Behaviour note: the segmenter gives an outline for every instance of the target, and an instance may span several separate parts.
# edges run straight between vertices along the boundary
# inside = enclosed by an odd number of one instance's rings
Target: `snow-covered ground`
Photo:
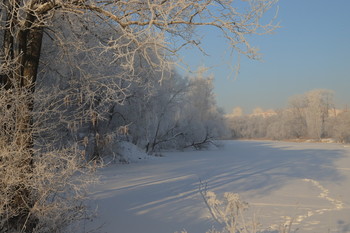
[[[207,184],[208,190],[215,192],[219,197],[225,192],[231,192],[238,193],[242,199],[250,204],[250,208],[247,214],[256,215],[259,222],[270,232],[275,232],[277,226],[293,218],[292,232],[298,228],[301,233],[305,232],[326,233],[331,232],[350,233],[350,148],[340,144],[275,142],[266,141],[222,141],[223,147],[206,151],[172,152],[164,153],[165,157],[160,157],[141,160],[136,163],[117,165],[112,165],[100,171],[102,183],[94,187],[92,196],[94,204],[98,206],[99,217],[92,222],[85,225],[87,231],[100,226],[98,231],[112,233],[118,232],[129,233],[171,233],[185,229],[190,233],[204,233],[213,226],[220,227],[210,217],[209,213],[198,190],[201,182]]]

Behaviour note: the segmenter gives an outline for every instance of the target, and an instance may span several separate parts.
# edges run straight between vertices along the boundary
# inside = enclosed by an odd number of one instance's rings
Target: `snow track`
[[[340,210],[344,208],[344,203],[341,201],[336,199],[329,196],[330,191],[323,186],[317,181],[312,179],[303,179],[304,182],[310,183],[314,186],[318,188],[320,192],[318,198],[321,198],[326,200],[332,205],[328,208],[325,208],[313,210],[309,210],[304,214],[293,217],[288,216],[284,217],[286,221],[283,225],[288,226],[291,224],[297,225],[302,223],[303,222],[307,219],[315,215],[319,215],[324,214],[324,213],[329,211]],[[308,221],[307,225],[315,225],[321,223],[318,221]]]
[[[329,195],[329,190],[322,186],[318,181],[311,179],[303,179],[303,181],[311,183],[315,186],[321,191],[319,195],[320,198],[323,198],[329,201],[333,206],[333,207],[334,208],[317,210],[316,213],[318,213],[322,214],[323,212],[324,211],[339,210],[344,208],[344,203],[341,201],[334,198],[331,198]]]

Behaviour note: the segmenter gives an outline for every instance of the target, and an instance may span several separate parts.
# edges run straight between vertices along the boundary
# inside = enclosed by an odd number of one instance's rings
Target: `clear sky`
[[[289,97],[297,94],[301,94],[313,89],[329,89],[335,92],[335,103],[338,108],[343,108],[347,103],[350,107],[350,0],[280,0],[278,4],[279,8],[277,21],[281,26],[273,35],[254,36],[251,41],[253,45],[259,47],[262,54],[262,61],[252,61],[242,56],[240,63],[240,72],[237,78],[229,77],[231,72],[228,65],[223,64],[231,61],[225,53],[227,49],[225,42],[216,31],[206,29],[203,33],[204,37],[203,44],[210,56],[206,57],[194,50],[184,50],[181,54],[194,71],[197,66],[214,67],[207,73],[215,75],[215,92],[218,104],[228,113],[235,107],[241,106],[247,114],[257,107],[262,107],[263,109],[282,108],[286,106]]]

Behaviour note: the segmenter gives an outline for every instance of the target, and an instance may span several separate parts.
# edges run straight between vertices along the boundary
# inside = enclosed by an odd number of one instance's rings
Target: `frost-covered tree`
[[[283,109],[285,110],[281,110],[277,111],[277,114],[273,116],[266,119],[268,125],[266,135],[267,138],[276,139],[274,140],[289,139],[295,139],[299,138],[305,134],[300,134],[300,132],[303,128],[300,129],[299,120],[300,119],[294,116],[293,110],[289,109]]]
[[[307,136],[307,131],[306,114],[305,110],[307,106],[307,99],[302,95],[297,95],[291,97],[288,102],[288,106],[290,110],[291,118],[292,118],[294,123],[293,126],[294,131],[297,138],[303,137]]]
[[[277,1],[273,0],[257,0],[236,2],[232,0],[206,0],[200,1],[188,0],[172,1],[160,0],[154,1],[132,0],[109,1],[33,0],[5,0],[0,3],[0,114],[2,118],[0,124],[0,160],[1,164],[0,231],[13,231],[30,232],[43,230],[54,231],[47,226],[63,226],[62,221],[57,220],[54,225],[48,216],[67,216],[68,223],[80,209],[73,205],[66,205],[68,216],[61,212],[59,202],[67,204],[64,197],[69,194],[79,194],[72,180],[80,168],[87,166],[84,153],[91,153],[91,158],[98,154],[97,146],[106,140],[101,140],[101,129],[110,129],[110,120],[117,114],[115,104],[122,104],[130,96],[129,87],[133,83],[145,83],[148,76],[143,74],[148,70],[158,73],[160,81],[172,67],[174,59],[169,59],[185,46],[194,46],[200,48],[200,36],[196,37],[195,28],[202,26],[211,27],[221,31],[231,49],[255,59],[257,52],[249,43],[248,35],[267,33],[275,28],[272,24],[263,25],[259,23],[260,17]],[[83,132],[77,134],[80,142],[76,144],[70,142],[69,137],[75,137],[73,132],[83,128]],[[83,165],[73,166],[80,158]],[[61,172],[63,176],[53,176],[54,172]],[[60,134],[59,140],[54,134],[55,130]],[[16,173],[16,179],[6,179]],[[54,155],[59,159],[47,160]],[[85,148],[92,144],[92,149]]]
[[[185,96],[185,100],[180,110],[180,127],[180,131],[182,134],[182,139],[180,143],[183,147],[188,147],[192,146],[196,148],[200,148],[213,142],[213,140],[227,135],[226,127],[226,123],[223,116],[223,112],[217,107],[213,90],[213,77],[205,77],[201,71],[198,76],[190,78],[189,83],[189,89]]]
[[[327,134],[338,141],[344,143],[350,143],[350,111],[346,110],[344,110],[335,116],[329,119],[327,126]]]
[[[226,129],[223,112],[217,107],[213,93],[213,78],[207,78],[202,76],[189,78],[183,78],[174,72],[163,78],[160,84],[156,78],[147,90],[139,86],[131,87],[133,94],[127,99],[123,105],[116,108],[120,120],[129,126],[128,139],[145,150],[150,153],[163,148],[181,148],[193,146],[199,148],[212,142],[216,139],[225,135]]]
[[[330,110],[334,105],[333,100],[333,95],[332,91],[323,89],[316,89],[301,95],[294,96],[290,98],[289,103],[293,116],[294,120],[293,120],[297,136],[310,137],[310,138],[319,139],[326,136],[325,125],[328,118],[328,114]]]
[[[306,93],[305,96],[307,101],[307,105],[305,111],[307,128],[308,130],[308,136],[312,138],[320,139],[326,135],[325,129],[325,125],[327,118],[328,120],[328,115],[329,111],[333,105],[333,93],[328,90],[319,89],[321,90],[314,90]]]
[[[232,137],[237,139],[238,138],[244,138],[248,139],[259,138],[264,138],[266,137],[268,133],[267,131],[270,125],[270,120],[275,117],[269,117],[265,118],[262,116],[250,116],[246,115],[244,116],[232,117],[228,117],[227,121],[230,128]]]
[[[188,84],[187,79],[183,78],[173,71],[164,76],[161,82],[159,82],[160,75],[153,78],[149,78],[147,82],[147,87],[144,85],[132,85],[129,87],[130,95],[125,101],[123,105],[116,106],[115,111],[119,114],[116,114],[116,119],[120,121],[119,125],[127,125],[128,129],[128,134],[126,139],[129,140],[140,147],[151,153],[156,149],[174,143],[180,134],[177,132],[179,117],[179,110],[185,101],[184,96],[188,89]]]

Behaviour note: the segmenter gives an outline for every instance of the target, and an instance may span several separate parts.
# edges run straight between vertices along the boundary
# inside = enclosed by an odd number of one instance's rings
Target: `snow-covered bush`
[[[0,161],[1,159],[0,172],[1,179],[0,186],[0,232],[60,232],[71,223],[77,220],[88,217],[88,212],[87,207],[84,203],[85,193],[87,187],[93,180],[88,171],[88,167],[79,162],[75,154],[68,150],[40,154],[35,152],[35,156],[26,154],[19,147],[17,151],[13,151],[13,144],[10,148],[6,147],[2,147],[0,151]],[[35,166],[27,161],[34,160]],[[24,169],[30,171],[23,174]]]
[[[201,189],[201,194],[206,205],[210,213],[213,220],[214,220],[222,226],[222,230],[218,231],[214,229],[208,232],[234,233],[257,233],[259,225],[254,218],[248,221],[244,212],[248,207],[248,203],[241,200],[238,194],[228,192],[224,193],[222,200],[218,199],[215,193],[205,189]]]
[[[38,145],[32,135],[37,136],[51,128],[40,128],[42,122],[36,122],[31,125],[26,125],[19,119],[14,118],[14,112],[21,112],[23,118],[30,116],[26,110],[26,102],[31,94],[25,91],[13,90],[17,92],[15,96],[11,94],[15,99],[9,102],[9,94],[7,90],[0,88],[0,202],[0,232],[59,232],[72,222],[88,216],[84,202],[85,192],[88,185],[94,181],[90,171],[95,168],[95,164],[86,162],[83,151],[76,147],[59,147],[49,143],[44,147]],[[43,113],[32,111],[32,116]],[[32,144],[31,150],[27,149]]]
[[[250,216],[250,218],[247,216],[246,211],[249,207],[248,203],[241,200],[240,196],[236,193],[227,192],[223,194],[223,196],[220,200],[215,193],[207,190],[205,185],[201,184],[200,192],[207,207],[212,219],[218,224],[219,224],[222,229],[218,230],[213,227],[205,233],[260,233],[271,232],[270,230],[266,230],[262,225],[258,223],[255,216]],[[291,219],[285,223],[280,225],[278,230],[272,232],[285,233],[290,233],[292,230],[293,220]],[[188,233],[184,229],[181,233]]]

